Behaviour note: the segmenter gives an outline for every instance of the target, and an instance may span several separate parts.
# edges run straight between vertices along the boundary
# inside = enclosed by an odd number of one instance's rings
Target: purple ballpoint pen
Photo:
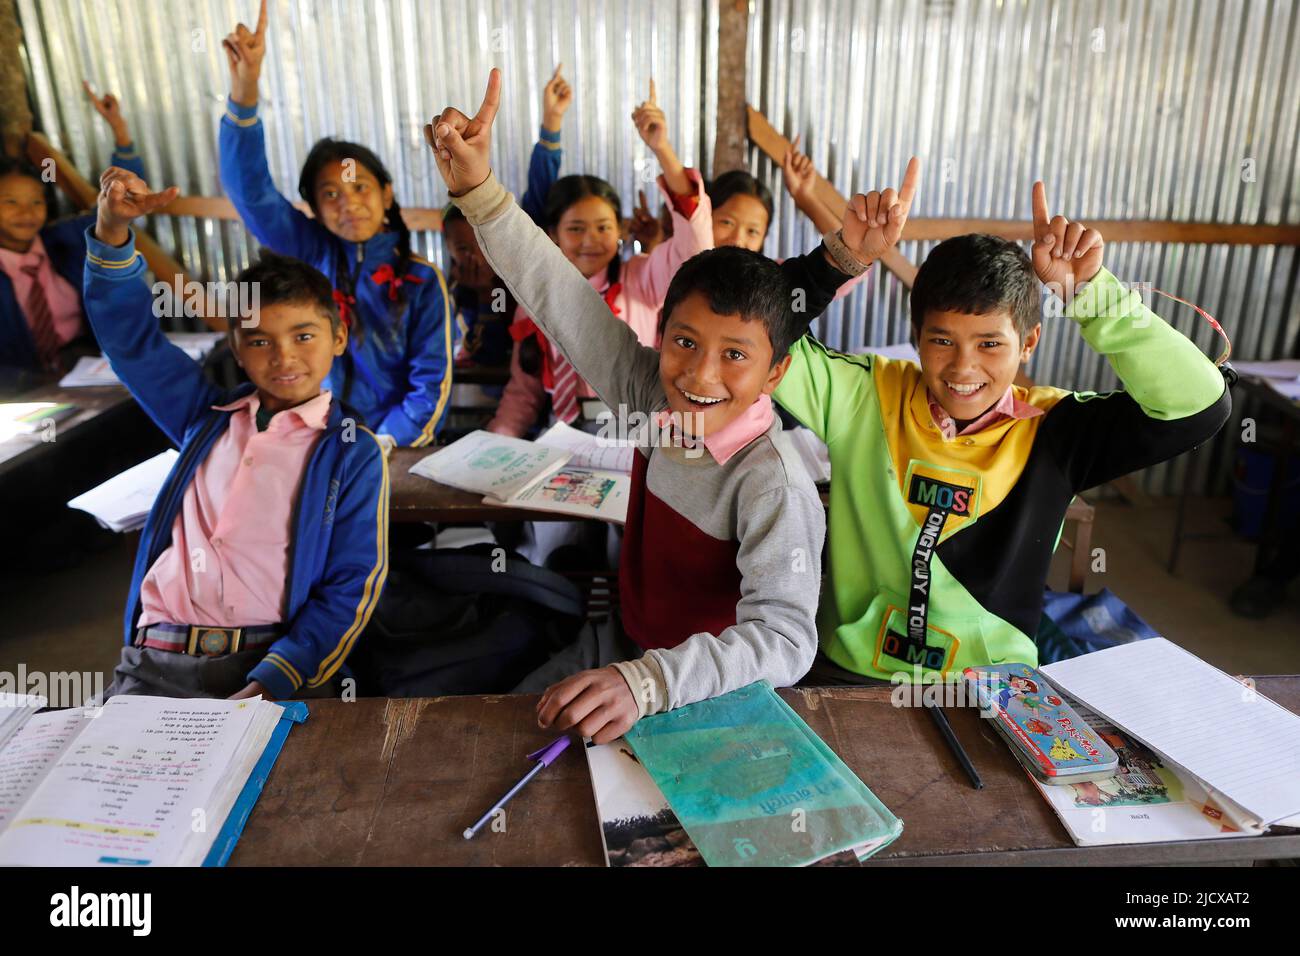
[[[467,840],[472,838],[488,821],[497,810],[501,808],[533,778],[540,770],[549,765],[570,745],[571,738],[568,734],[557,739],[545,747],[529,754],[526,759],[537,761],[536,765],[484,814],[474,825],[463,832],[463,837]]]

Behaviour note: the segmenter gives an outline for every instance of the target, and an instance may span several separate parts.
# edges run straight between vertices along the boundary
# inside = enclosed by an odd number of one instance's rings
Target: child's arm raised
[[[1087,344],[1106,357],[1125,389],[1099,396],[1088,394],[1053,409],[1053,429],[1043,428],[1048,435],[1060,434],[1057,450],[1077,488],[1084,489],[1184,452],[1215,434],[1229,416],[1231,400],[1222,374],[1196,345],[1147,308],[1136,290],[1127,288],[1102,267],[1105,243],[1099,232],[1059,215],[1050,218],[1044,184],[1034,183],[1032,201],[1035,240],[1030,254],[1035,272],[1048,291],[1066,304],[1064,315],[1078,325]]]
[[[493,68],[484,102],[473,119],[449,107],[424,128],[441,174],[454,200],[474,227],[485,258],[545,334],[556,343],[575,369],[610,407],[624,406],[648,412],[663,395],[658,383],[658,352],[640,345],[633,330],[613,316],[603,300],[553,243],[522,211],[491,173],[489,161],[490,132],[500,101],[500,72]]]
[[[796,307],[810,324],[836,295],[839,287],[864,274],[871,264],[899,242],[914,197],[920,173],[920,162],[913,156],[908,165],[900,188],[855,195],[847,208],[844,223],[837,235],[828,233],[825,242],[816,251],[784,261],[782,265],[796,295]],[[833,360],[830,352],[810,336],[801,337],[791,348],[794,360],[774,395],[784,408],[829,444],[834,429],[854,422],[848,409],[861,394],[862,370],[870,368],[866,363],[849,363]]]
[[[561,74],[562,63],[556,66],[552,76],[543,89],[543,120],[538,142],[534,146],[530,159],[527,189],[518,203],[534,222],[544,227],[544,212],[546,200],[551,187],[558,178],[562,160],[560,134],[564,115],[572,101],[573,91]]]
[[[669,192],[677,196],[693,195],[695,190],[668,137],[666,117],[662,109],[658,106],[655,83],[651,78],[649,86],[649,98],[641,103],[632,113],[632,119],[643,142],[651,149],[659,163]]]
[[[231,77],[231,94],[220,125],[219,144],[219,166],[222,185],[246,226],[260,243],[275,251],[314,263],[319,262],[325,249],[324,229],[297,209],[277,191],[267,163],[264,128],[258,114],[258,84],[266,47],[267,15],[266,0],[262,0],[256,30],[250,31],[242,22],[223,41]]]
[[[383,589],[388,569],[389,472],[386,457],[375,434],[361,427],[351,450],[336,499],[324,574],[288,625],[287,635],[274,642],[265,657],[249,672],[247,680],[261,684],[272,697],[286,700],[303,687],[316,688],[326,684],[346,660],[373,613]],[[238,696],[253,694],[247,686]]]
[[[141,179],[145,178],[143,163],[133,144],[129,126],[121,108],[119,100],[111,93],[107,92],[101,97],[95,93],[88,80],[83,80],[83,89],[96,110],[109,126],[113,133],[115,146],[111,159],[111,165],[129,171]]]
[[[136,252],[130,226],[132,219],[149,214],[174,199],[179,191],[174,187],[158,194],[150,191],[146,183],[126,170],[111,168],[102,175],[95,227],[87,231],[87,250],[83,290],[84,307],[94,334],[115,372],[173,444],[179,446],[190,423],[221,396],[205,379],[199,365],[166,339],[160,328],[149,287],[142,281],[146,269],[143,257]]]
[[[783,184],[800,211],[811,220],[820,234],[833,233],[841,228],[842,222],[816,196],[815,187],[817,172],[810,158],[796,149],[800,138],[797,134],[783,156],[782,164]]]

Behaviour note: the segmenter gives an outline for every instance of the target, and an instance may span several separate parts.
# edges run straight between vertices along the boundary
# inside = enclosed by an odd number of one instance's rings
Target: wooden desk
[[[67,403],[78,406],[78,412],[56,424],[56,442],[43,441],[39,433],[19,435],[0,442],[0,478],[12,471],[52,454],[59,443],[81,431],[90,423],[99,420],[101,424],[116,419],[134,407],[134,401],[124,386],[107,386],[65,389],[51,383],[17,395],[7,396],[0,401],[18,403],[46,402]]]
[[[462,491],[410,473],[413,465],[436,450],[432,448],[400,448],[394,450],[390,458],[390,522],[471,523],[517,521],[559,521],[592,520],[554,512],[482,504],[483,496]]]
[[[508,695],[403,700],[309,701],[310,720],[295,727],[231,858],[231,865],[605,865],[586,759],[572,747],[506,807],[506,832],[484,831],[468,842],[460,834],[529,768],[524,756],[553,738],[535,727],[535,696]],[[949,709],[950,722],[985,780],[985,790],[974,791],[927,715],[920,709],[892,707],[889,687],[782,690],[782,695],[905,824],[903,836],[868,864],[1007,865],[1218,864],[1300,856],[1300,834],[1226,840],[1091,848],[1075,848],[1065,829],[992,729],[971,709]],[[1257,690],[1293,710],[1300,709],[1300,677],[1259,677]]]

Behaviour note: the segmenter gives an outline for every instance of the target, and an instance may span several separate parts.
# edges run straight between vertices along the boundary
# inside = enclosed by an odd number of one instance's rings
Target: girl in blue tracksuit
[[[424,446],[433,441],[444,419],[450,395],[454,324],[450,297],[440,270],[411,252],[409,233],[393,194],[392,177],[373,151],[357,144],[326,139],[313,146],[300,176],[299,191],[315,216],[309,219],[276,191],[266,160],[264,129],[257,113],[259,75],[266,50],[267,14],[264,3],[254,31],[241,23],[223,41],[231,76],[231,95],[220,128],[220,174],[225,189],[251,234],[273,251],[301,259],[329,277],[349,336],[347,352],[335,362],[325,386],[359,413],[369,427],[401,446]]]
[[[263,128],[254,106],[242,106],[231,100],[220,129],[220,168],[223,185],[248,229],[263,245],[311,264],[330,278],[350,338],[347,352],[336,361],[326,386],[358,412],[369,427],[406,447],[432,443],[441,425],[450,396],[453,323],[450,297],[440,270],[410,250],[410,235],[392,192],[392,178],[377,156],[361,145],[328,139],[317,142],[305,162],[299,188],[316,218],[307,217],[276,191],[266,160]]]

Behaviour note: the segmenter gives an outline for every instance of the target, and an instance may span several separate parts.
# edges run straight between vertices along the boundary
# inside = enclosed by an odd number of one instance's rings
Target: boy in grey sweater
[[[493,177],[488,160],[490,130],[499,102],[500,74],[493,69],[485,101],[473,120],[450,108],[425,129],[452,197],[473,226],[485,258],[526,310],[622,422],[650,422],[636,455],[620,569],[621,625],[633,658],[568,676],[547,688],[538,705],[539,725],[578,732],[601,743],[617,738],[641,717],[716,696],[765,678],[777,687],[792,684],[808,670],[818,649],[815,619],[826,516],[815,488],[797,460],[774,440],[781,430],[769,397],[789,367],[788,348],[808,323],[793,304],[820,311],[847,278],[824,249],[781,265],[749,251],[732,248],[703,252],[678,269],[663,305],[661,351],[644,347]]]

